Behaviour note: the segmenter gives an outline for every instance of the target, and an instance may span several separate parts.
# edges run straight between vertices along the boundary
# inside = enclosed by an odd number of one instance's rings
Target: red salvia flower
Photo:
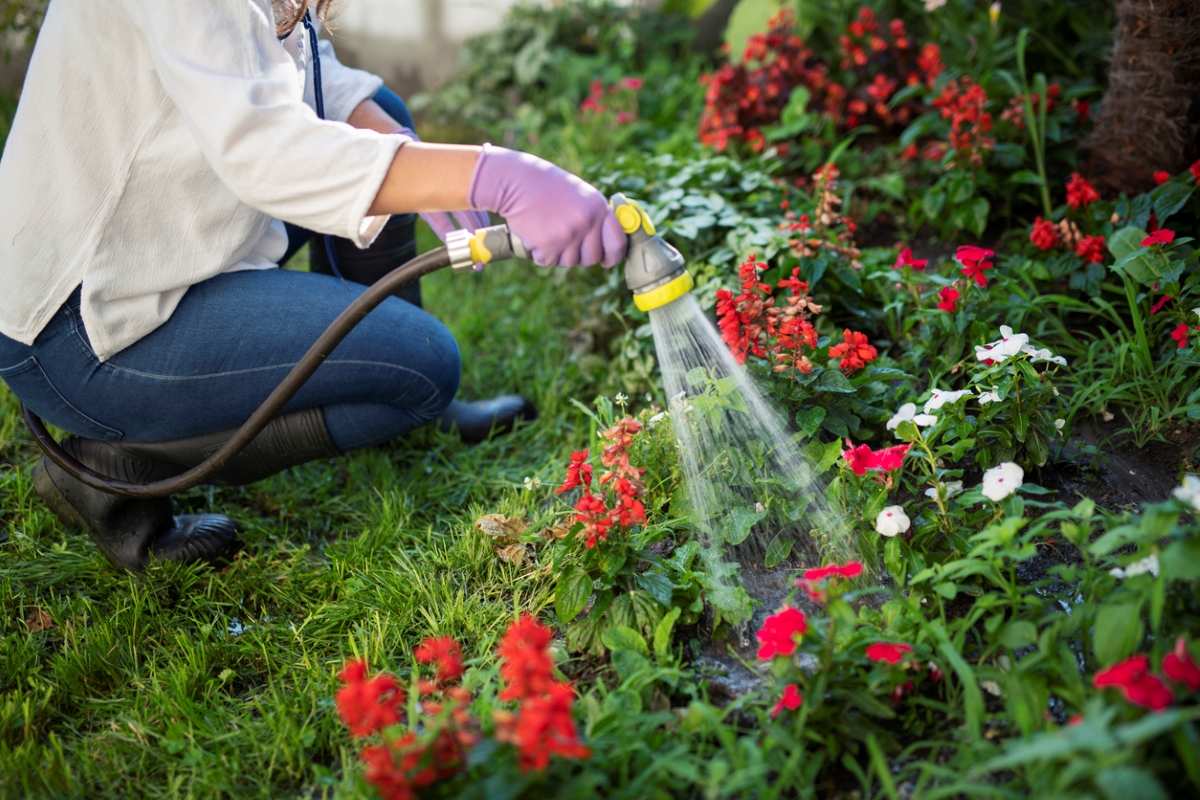
[[[847,375],[851,374],[876,358],[878,354],[876,348],[868,343],[866,335],[846,329],[844,329],[844,342],[833,346],[829,350],[829,358],[834,359],[840,359],[839,364],[843,373]]]
[[[571,453],[567,476],[562,485],[555,492],[562,493],[582,485],[588,490],[592,484],[593,467],[587,462],[589,451],[585,449]]]
[[[511,729],[501,734],[505,740],[511,741],[519,748],[521,771],[544,771],[548,765],[551,756],[556,755],[571,759],[587,759],[590,755],[590,749],[579,741],[577,729],[572,714],[572,707],[575,697],[574,688],[568,683],[556,682],[549,686],[544,694],[524,699]]]
[[[1066,187],[1068,205],[1074,210],[1099,200],[1100,196],[1090,182],[1083,178],[1077,173],[1073,173]]]
[[[899,255],[895,263],[894,268],[899,269],[902,267],[907,266],[915,270],[922,271],[925,269],[928,263],[928,259],[922,260],[914,259],[911,248],[905,248]]]
[[[462,653],[456,641],[449,637],[426,638],[421,645],[415,650],[414,654],[417,661],[424,664],[435,663],[436,674],[439,681],[443,683],[450,683],[458,680],[463,675]]]
[[[1030,241],[1042,251],[1048,251],[1059,246],[1062,241],[1060,232],[1054,223],[1039,216],[1035,221],[1030,234]]]
[[[523,614],[519,619],[510,625],[500,642],[497,650],[500,660],[500,674],[507,687],[499,694],[502,700],[521,699],[546,693],[553,683],[553,662],[548,649],[553,637],[553,632],[529,614]]]
[[[954,288],[947,286],[939,290],[938,295],[939,300],[937,307],[941,310],[953,313],[957,308],[956,304],[961,294]]]
[[[906,655],[913,652],[913,648],[905,644],[881,643],[875,643],[868,646],[866,650],[866,657],[873,662],[883,662],[893,665],[900,663]]]
[[[758,657],[765,660],[770,659],[777,655],[790,656],[795,653],[798,638],[807,631],[806,615],[798,609],[785,605],[779,612],[766,618],[761,629],[757,632],[756,637],[760,642]]]
[[[1170,172],[1163,170],[1154,172],[1153,176],[1157,185],[1162,185],[1170,181],[1172,176]]]
[[[794,684],[786,685],[782,696],[775,706],[772,712],[772,717],[777,717],[784,709],[796,711],[801,705],[803,701],[803,697],[799,691],[799,687]]]
[[[364,749],[359,758],[367,765],[363,776],[376,790],[383,800],[413,800],[415,796],[414,787],[408,776],[397,768],[391,749],[386,746],[373,746]]]
[[[1184,636],[1178,636],[1174,649],[1164,657],[1163,666],[1163,671],[1166,676],[1173,681],[1184,684],[1193,692],[1200,691],[1200,668],[1192,658],[1186,646],[1186,640]]]
[[[1137,655],[1099,672],[1093,678],[1094,688],[1114,687],[1120,689],[1128,701],[1159,713],[1174,702],[1173,694],[1158,677],[1149,673],[1149,659],[1143,655]]]
[[[1076,254],[1084,259],[1085,263],[1100,263],[1104,261],[1105,255],[1105,240],[1103,236],[1086,236],[1081,239],[1076,247]]]
[[[1141,246],[1151,246],[1171,243],[1177,234],[1173,231],[1168,229],[1159,229],[1142,240]]]
[[[339,675],[339,679],[346,684],[336,693],[335,702],[342,720],[349,729],[352,736],[360,738],[369,736],[399,721],[399,708],[406,696],[392,675],[383,674],[366,679],[367,664],[365,660],[359,659],[349,662]]]
[[[976,246],[968,245],[958,247],[955,258],[962,264],[962,274],[972,279],[982,288],[987,286],[987,280],[983,272],[995,267],[991,260],[995,255],[994,251]]]

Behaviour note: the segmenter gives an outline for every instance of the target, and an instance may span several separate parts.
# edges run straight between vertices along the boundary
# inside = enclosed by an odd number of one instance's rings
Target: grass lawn
[[[565,452],[587,437],[586,419],[568,400],[590,401],[593,390],[573,363],[568,336],[580,307],[578,274],[536,272],[531,265],[504,265],[464,278],[443,271],[425,280],[427,307],[451,326],[463,349],[465,398],[520,391],[535,399],[542,417],[513,434],[470,448],[453,437],[423,430],[391,445],[300,467],[246,488],[199,488],[175,498],[181,510],[226,512],[244,522],[246,548],[229,569],[158,567],[137,576],[116,573],[82,532],[64,530],[33,492],[29,474],[40,454],[23,428],[16,399],[0,387],[0,645],[0,796],[329,797],[347,785],[347,769],[357,758],[332,708],[336,673],[348,656],[363,655],[380,668],[407,669],[412,647],[428,634],[453,634],[472,655],[489,651],[497,635],[518,611],[540,611],[552,586],[527,570],[501,563],[473,524],[482,513],[523,511],[525,476],[556,480]]]

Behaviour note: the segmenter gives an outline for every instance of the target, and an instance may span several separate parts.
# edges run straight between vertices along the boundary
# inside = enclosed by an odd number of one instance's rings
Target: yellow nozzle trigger
[[[478,263],[488,264],[494,256],[484,243],[486,234],[485,230],[481,229],[472,236],[469,242],[469,248],[472,259]]]
[[[650,236],[656,235],[656,229],[654,223],[642,207],[635,201],[626,199],[627,205],[623,205],[615,210],[615,214],[618,220],[626,234],[631,234],[641,228]]]

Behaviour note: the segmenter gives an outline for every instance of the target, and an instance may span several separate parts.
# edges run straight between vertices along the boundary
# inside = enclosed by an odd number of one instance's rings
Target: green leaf
[[[592,592],[592,581],[588,574],[579,567],[571,565],[559,576],[555,599],[555,611],[561,623],[566,624],[575,618],[586,606]]]
[[[1148,770],[1130,766],[1115,766],[1100,770],[1095,777],[1095,785],[1106,800],[1167,800],[1167,795],[1153,773]]]
[[[990,209],[989,201],[983,197],[977,197],[971,205],[972,224],[970,226],[977,236],[982,236],[986,228]]]
[[[799,426],[806,436],[811,436],[819,430],[826,415],[826,409],[822,406],[814,406],[814,407],[799,410],[796,415],[796,421]]]
[[[1140,617],[1140,605],[1135,603],[1104,604],[1098,612],[1095,624],[1094,645],[1095,656],[1101,665],[1108,667],[1130,656],[1136,651],[1144,636],[1144,624]]]
[[[1169,581],[1182,580],[1193,580],[1200,579],[1200,537],[1189,537],[1174,541],[1163,552],[1159,560],[1164,578]]]
[[[674,606],[660,621],[656,627],[654,635],[654,651],[660,662],[669,657],[673,626],[682,613],[682,609]]]
[[[939,191],[928,191],[922,199],[921,206],[923,212],[928,219],[933,220],[938,218],[945,204],[946,197],[945,194]]]
[[[730,509],[726,522],[722,527],[722,532],[726,543],[732,545],[740,544],[748,537],[754,526],[766,516],[767,511],[757,511],[754,506],[745,506]]]
[[[1141,242],[1147,235],[1143,229],[1132,226],[1128,226],[1114,233],[1105,244],[1118,263],[1113,266],[1114,270],[1122,270],[1135,280],[1142,282],[1158,280],[1157,267],[1148,250],[1141,247]]]
[[[651,569],[637,576],[637,582],[640,588],[663,605],[669,607],[671,604],[674,586],[668,577],[656,569]]]
[[[957,597],[958,592],[958,588],[956,584],[952,582],[941,582],[932,586],[935,592],[947,600],[952,601]]]
[[[625,650],[635,652],[645,657],[649,658],[649,649],[643,637],[636,631],[631,628],[623,626],[614,626],[604,631],[601,636],[601,641],[610,651]]]
[[[835,393],[854,394],[857,390],[839,369],[827,368],[821,374],[813,386],[815,390]]]
[[[842,455],[842,444],[840,440],[836,440],[826,444],[824,448],[824,452],[817,467],[817,474],[823,473],[835,464]]]
[[[1009,180],[1013,183],[1027,184],[1031,185],[1040,186],[1044,183],[1041,177],[1035,172],[1028,170],[1019,170],[1010,176]]]
[[[1015,620],[1006,624],[1001,630],[998,640],[1004,646],[1013,649],[1017,649],[1035,644],[1037,640],[1037,628],[1032,622],[1021,620]]]
[[[944,640],[938,645],[938,650],[957,675],[962,686],[964,705],[968,730],[976,743],[982,740],[982,726],[985,708],[981,690],[976,681],[974,673],[951,642]]]
[[[1172,181],[1157,188],[1151,192],[1154,212],[1161,226],[1184,206],[1194,191],[1194,186]]]
[[[794,544],[794,539],[786,537],[782,534],[778,534],[772,540],[768,546],[764,558],[764,567],[770,569],[776,566],[785,560],[790,553]]]

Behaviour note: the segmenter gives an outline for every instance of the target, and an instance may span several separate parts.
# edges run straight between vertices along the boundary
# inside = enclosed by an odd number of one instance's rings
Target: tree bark
[[[1114,196],[1123,190],[1134,194],[1154,187],[1153,173],[1161,169],[1177,174],[1200,156],[1200,0],[1120,0],[1117,9],[1117,21],[1110,70],[1109,86],[1097,115],[1093,132],[1081,145],[1085,157],[1080,169],[1106,196]]]

